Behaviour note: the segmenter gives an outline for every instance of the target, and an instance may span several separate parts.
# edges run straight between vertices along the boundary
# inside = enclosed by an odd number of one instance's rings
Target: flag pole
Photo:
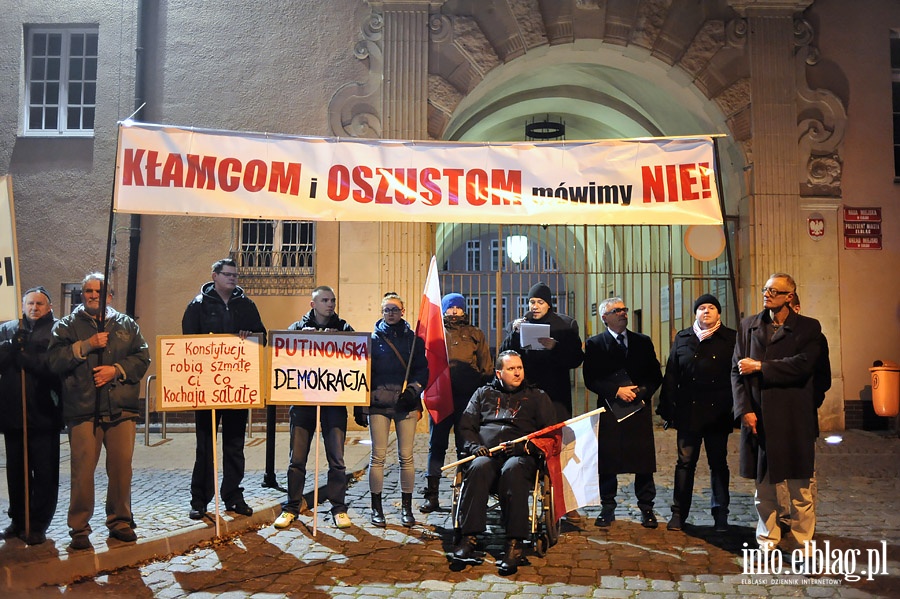
[[[541,436],[558,429],[594,415],[602,413],[607,411],[605,407],[601,407],[565,421],[552,425],[512,440],[500,444],[490,449],[490,454],[499,451],[510,445],[530,440],[535,437]],[[442,467],[441,472],[458,466],[473,460],[478,456],[472,455],[456,461]]]

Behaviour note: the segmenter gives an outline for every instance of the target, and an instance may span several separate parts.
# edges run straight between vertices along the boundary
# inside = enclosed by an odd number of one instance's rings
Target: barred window
[[[315,245],[315,229],[313,221],[279,221],[255,219],[242,219],[241,224],[240,255],[239,265],[243,267],[270,269],[283,272],[288,275],[302,274],[307,275],[312,274]]]
[[[471,296],[466,298],[466,311],[468,315],[470,324],[476,327],[480,328],[480,298],[478,297]]]
[[[26,135],[54,134],[68,136],[93,135],[96,107],[98,57],[98,28],[94,26],[83,27],[32,27],[27,30],[25,50],[25,99],[24,130]]]
[[[476,272],[481,271],[481,247],[480,240],[470,240],[466,242],[466,271],[471,272]]]

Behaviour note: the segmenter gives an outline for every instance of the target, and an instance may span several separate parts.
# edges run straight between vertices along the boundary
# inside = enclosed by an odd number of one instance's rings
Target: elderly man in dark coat
[[[817,431],[814,385],[814,373],[821,349],[821,326],[817,320],[796,314],[789,305],[797,286],[789,274],[778,273],[771,275],[763,288],[764,310],[757,315],[746,318],[741,322],[732,362],[732,381],[734,396],[734,416],[742,420],[740,476],[756,479],[756,505],[759,517],[756,534],[760,548],[773,549],[781,542],[783,550],[794,551],[812,539],[815,526],[814,504],[810,485],[813,474]],[[778,524],[778,498],[776,484],[786,481],[790,499],[790,529],[783,533]]]
[[[598,407],[604,407],[616,398],[625,403],[644,400],[649,403],[650,398],[663,381],[660,366],[652,341],[648,336],[627,330],[628,309],[620,297],[605,299],[600,305],[601,318],[609,330],[590,338],[586,341],[583,374],[586,387],[598,395]],[[619,423],[615,415],[609,412],[601,414],[598,435],[599,453],[598,466],[600,481],[601,513],[594,523],[600,527],[608,527],[615,519],[617,473],[635,473],[634,486],[644,528],[655,528],[659,525],[653,509],[656,492],[653,474],[656,470],[656,458],[651,409],[646,405]],[[627,374],[628,384],[623,384],[622,373]]]

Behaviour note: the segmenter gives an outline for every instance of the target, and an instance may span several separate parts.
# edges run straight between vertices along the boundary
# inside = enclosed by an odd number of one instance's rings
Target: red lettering
[[[642,199],[644,203],[648,203],[652,201],[651,194],[658,201],[664,201],[665,191],[665,185],[662,172],[662,167],[658,165],[652,167],[646,166],[641,166],[642,178],[643,197]]]
[[[467,198],[468,203],[474,206],[480,206],[485,204],[489,198],[488,187],[489,182],[487,174],[484,170],[478,169],[473,169],[467,172],[466,177]]]
[[[464,175],[464,171],[461,169],[444,169],[443,172],[448,181],[448,205],[458,205],[459,201],[459,178]]]
[[[182,156],[179,154],[169,154],[163,169],[162,180],[162,186],[167,187],[183,187],[184,170]]]
[[[376,176],[380,176],[377,189],[375,196],[375,204],[391,204],[391,199],[388,194],[388,191],[390,182],[389,178],[391,174],[391,170],[386,168],[376,167]]]
[[[408,169],[394,169],[396,183],[394,197],[397,203],[403,205],[410,205],[415,201],[417,182],[416,178],[417,170],[413,168]]]
[[[441,200],[441,190],[439,185],[433,181],[436,178],[440,178],[440,173],[439,169],[429,167],[423,169],[420,173],[420,182],[423,189],[421,197],[427,206],[434,206],[440,204]]]
[[[161,183],[157,172],[161,164],[158,160],[158,151],[147,151],[147,159],[145,167],[146,177],[146,186],[159,187]]]
[[[349,183],[350,177],[349,170],[344,165],[333,165],[329,171],[327,194],[329,198],[334,201],[342,201],[347,199],[349,195]]]
[[[371,184],[368,179],[372,177],[372,171],[370,167],[364,166],[357,166],[352,170],[353,182],[358,188],[353,190],[353,199],[360,203],[370,203],[373,199],[373,189]]]
[[[707,199],[712,198],[711,189],[711,172],[709,167],[709,163],[704,162],[702,163],[698,163],[698,172],[702,189],[702,198]]]
[[[240,184],[240,177],[232,174],[241,172],[241,162],[235,158],[224,158],[218,163],[217,176],[219,188],[227,192],[232,192],[236,190]]]
[[[521,191],[522,187],[521,180],[521,171],[507,171],[503,169],[493,169],[491,173],[491,185],[493,192],[491,196],[493,205],[507,205],[511,204],[516,205],[520,204]]]
[[[212,156],[204,156],[201,161],[200,156],[188,154],[187,159],[188,168],[185,183],[185,187],[194,187],[198,189],[205,188],[211,190],[215,190],[215,179],[214,175],[216,163],[216,158]]]
[[[122,173],[122,179],[123,185],[132,185],[143,186],[143,177],[140,168],[140,164],[145,150],[141,149],[136,149],[126,148],[124,154],[124,161]]]
[[[681,189],[681,201],[698,200],[700,196],[694,191],[693,187],[697,183],[696,170],[696,165],[692,163],[679,165],[679,169]],[[675,201],[671,197],[669,201]]]
[[[301,171],[301,163],[294,163],[274,162],[271,165],[271,177],[269,183],[268,191],[291,195],[295,196],[299,195],[299,187]]]
[[[258,159],[252,159],[247,164],[243,176],[243,184],[244,188],[251,192],[257,192],[261,190],[265,187],[266,178],[268,169],[266,163]]]

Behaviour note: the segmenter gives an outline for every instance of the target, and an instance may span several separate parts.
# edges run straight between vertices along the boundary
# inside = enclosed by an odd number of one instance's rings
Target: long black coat
[[[583,374],[586,387],[598,395],[597,407],[607,407],[604,398],[615,396],[618,387],[614,374],[624,368],[635,385],[646,387],[648,398],[658,389],[662,381],[660,366],[652,341],[647,335],[626,331],[628,350],[627,357],[616,347],[616,342],[608,331],[590,338],[586,341]],[[600,414],[598,439],[599,471],[605,474],[630,473],[651,473],[656,471],[656,458],[652,419],[652,408],[649,404],[635,414],[620,423],[609,413]]]
[[[753,411],[758,419],[756,436],[742,424],[740,475],[760,481],[768,470],[770,482],[775,483],[788,479],[810,478],[813,474],[817,425],[814,374],[822,349],[820,323],[816,320],[791,312],[769,342],[768,331],[771,322],[766,310],[759,314],[746,318],[741,322],[732,362],[732,381],[734,396],[734,414],[737,419]],[[763,366],[760,372],[745,376],[739,374],[737,362],[744,357],[760,360]]]
[[[531,384],[543,390],[551,399],[557,412],[558,422],[572,417],[572,404],[570,370],[574,369],[581,365],[584,355],[577,320],[552,310],[540,319],[533,319],[531,312],[525,316],[527,323],[550,324],[550,337],[557,341],[557,345],[551,350],[522,349],[519,332],[512,330],[512,322],[507,325],[500,351],[515,350],[521,355],[527,381]]]
[[[657,413],[679,430],[692,433],[711,432],[731,433],[733,427],[733,400],[731,378],[731,361],[734,351],[736,331],[721,325],[713,334],[701,342],[691,326],[679,332],[675,336],[667,363]]]

